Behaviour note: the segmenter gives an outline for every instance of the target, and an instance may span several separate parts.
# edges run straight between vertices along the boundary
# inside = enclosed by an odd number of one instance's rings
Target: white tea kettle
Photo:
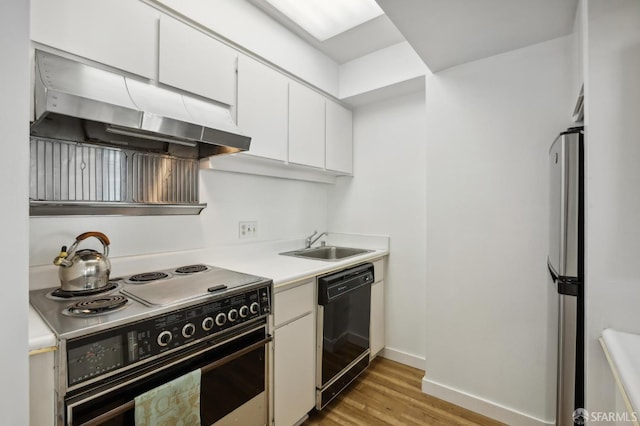
[[[61,284],[61,289],[65,291],[80,292],[94,290],[107,286],[111,267],[108,257],[109,247],[110,242],[107,236],[101,232],[91,231],[78,235],[68,251],[64,245],[60,253],[53,261],[54,265],[59,266],[58,274]],[[103,254],[91,249],[75,250],[80,242],[91,237],[95,237],[102,243],[103,249]]]

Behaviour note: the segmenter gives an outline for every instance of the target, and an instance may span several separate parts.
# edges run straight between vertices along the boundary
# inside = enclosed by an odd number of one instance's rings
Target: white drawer
[[[276,327],[291,320],[314,310],[315,279],[311,279],[293,288],[283,291],[275,293],[274,304],[274,323]]]

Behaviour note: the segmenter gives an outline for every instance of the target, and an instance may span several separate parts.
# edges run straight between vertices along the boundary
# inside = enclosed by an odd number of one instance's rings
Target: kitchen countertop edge
[[[30,304],[29,307],[29,319],[28,323],[29,339],[29,355],[35,355],[56,350],[57,346],[57,342],[54,334]]]
[[[314,261],[320,263],[325,264],[304,273],[299,273],[281,277],[277,279],[273,278],[274,282],[274,291],[279,292],[296,285],[301,281],[353,266],[367,262],[372,262],[381,259],[389,254],[389,250],[375,250],[373,252],[357,256],[338,262]]]
[[[611,368],[614,378],[623,397],[626,407],[630,414],[640,414],[640,335],[618,331],[613,329],[605,329],[602,333],[600,340],[607,359]],[[638,425],[638,421],[636,418],[633,424]]]

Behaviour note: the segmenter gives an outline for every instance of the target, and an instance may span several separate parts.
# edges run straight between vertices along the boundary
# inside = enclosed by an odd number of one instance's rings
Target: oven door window
[[[332,300],[327,304],[323,306],[322,365],[322,386],[343,370],[369,348],[370,298],[370,286],[366,285],[357,290],[347,293],[342,296]]]
[[[235,341],[207,351],[187,360],[163,369],[159,366],[155,367],[157,372],[146,377],[131,377],[123,378],[112,386],[125,383],[125,385],[112,390],[105,386],[66,399],[66,404],[70,413],[69,425],[91,424],[100,425],[134,425],[135,405],[133,401],[135,397],[196,369],[201,368],[201,388],[200,395],[201,425],[212,425],[230,414],[242,424],[265,424],[267,416],[267,399],[265,389],[266,365],[265,331],[261,329]],[[239,352],[252,345],[260,346],[248,352],[236,357]],[[97,396],[106,390],[107,393]]]

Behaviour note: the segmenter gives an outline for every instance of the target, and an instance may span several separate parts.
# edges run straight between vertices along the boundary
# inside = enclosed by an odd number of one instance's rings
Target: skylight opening
[[[265,0],[318,40],[322,42],[381,15],[383,11],[374,0]]]

